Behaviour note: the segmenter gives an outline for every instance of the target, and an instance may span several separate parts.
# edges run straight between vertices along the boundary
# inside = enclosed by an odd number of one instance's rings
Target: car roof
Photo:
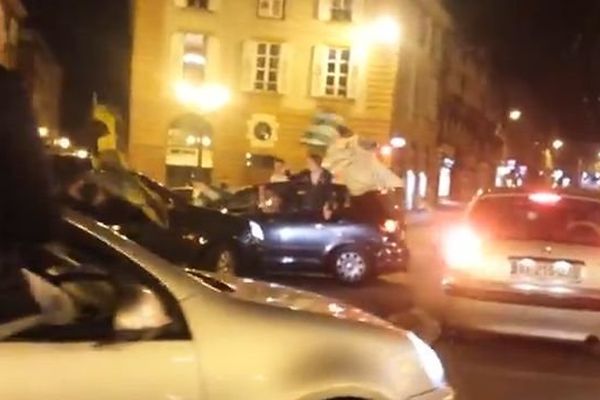
[[[535,187],[505,188],[497,188],[489,189],[483,192],[480,197],[503,196],[508,196],[513,195],[517,196],[540,192],[549,193],[555,193],[559,195],[573,197],[587,198],[600,201],[600,192],[592,190],[572,187],[564,188],[550,188],[537,186]]]

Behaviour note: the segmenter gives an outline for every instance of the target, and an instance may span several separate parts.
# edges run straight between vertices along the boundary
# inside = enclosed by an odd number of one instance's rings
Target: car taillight
[[[391,233],[389,234],[396,233],[399,229],[399,225],[398,221],[391,219],[390,219],[385,220],[385,221],[381,227],[381,230],[386,233]]]
[[[528,196],[529,200],[536,203],[546,205],[554,205],[561,200],[561,196],[555,193],[543,192],[539,192],[537,193],[533,193]]]
[[[463,225],[452,228],[445,233],[443,240],[443,253],[444,259],[448,267],[456,269],[464,268],[468,268],[475,266],[481,262],[482,246],[482,241],[479,235],[469,225]]]

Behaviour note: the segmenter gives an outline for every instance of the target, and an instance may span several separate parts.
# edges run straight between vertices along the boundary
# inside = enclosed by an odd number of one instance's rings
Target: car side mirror
[[[152,291],[144,286],[136,285],[132,285],[123,289],[123,295],[120,300],[118,307],[113,319],[113,328],[116,333],[123,332],[138,332],[158,330],[167,326],[173,322],[159,297]]]

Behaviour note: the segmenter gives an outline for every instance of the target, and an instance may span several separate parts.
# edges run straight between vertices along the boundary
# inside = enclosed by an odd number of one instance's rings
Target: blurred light
[[[401,31],[400,24],[392,16],[386,15],[378,18],[371,24],[368,30],[369,38],[372,42],[390,45],[397,44],[401,39]]]
[[[202,112],[208,112],[215,111],[221,108],[231,100],[231,94],[228,88],[222,85],[216,84],[193,85],[183,81],[178,83],[175,88],[176,95],[179,101],[185,105],[199,108]]]
[[[558,139],[557,139],[553,141],[552,146],[555,150],[559,150],[560,149],[564,146],[564,142],[562,140]]]
[[[245,156],[246,160],[248,160],[252,159],[252,154],[250,153],[246,153]]]
[[[263,241],[265,238],[264,232],[262,228],[258,223],[254,221],[249,221],[251,235],[256,239]]]
[[[412,210],[414,205],[414,196],[416,188],[416,178],[415,173],[411,170],[406,171],[406,210]]]
[[[399,225],[398,221],[391,219],[387,219],[384,223],[381,228],[385,233],[395,233],[398,229]]]
[[[518,109],[512,109],[509,113],[509,119],[513,121],[517,121],[521,119],[522,115],[522,111]]]
[[[540,204],[553,205],[557,203],[562,199],[560,195],[553,193],[540,192],[538,193],[534,193],[530,195],[528,197],[530,201]]]
[[[381,155],[385,157],[388,157],[392,155],[393,150],[392,146],[388,145],[383,145],[382,147],[381,145],[380,151]]]
[[[89,157],[89,153],[87,150],[83,149],[79,149],[75,152],[75,156],[82,159],[85,159]]]
[[[183,57],[183,62],[184,64],[205,65],[206,63],[206,59],[203,55],[196,53],[185,53]]]
[[[55,140],[55,145],[65,150],[70,148],[71,146],[71,141],[69,138],[65,137],[61,137]]]
[[[49,128],[42,126],[43,127],[38,127],[38,133],[41,138],[47,138],[49,135]]]
[[[396,149],[403,148],[405,147],[407,143],[405,138],[399,137],[393,137],[390,141],[390,145],[394,148]]]
[[[190,135],[188,135],[185,140],[186,144],[186,145],[191,146],[195,145],[197,143],[197,139],[196,136]]]
[[[418,191],[419,195],[421,198],[425,198],[427,194],[428,180],[427,176],[425,172],[420,172],[419,175],[419,180],[418,184],[419,186]]]
[[[443,244],[444,258],[449,268],[470,268],[478,265],[481,260],[482,240],[472,228],[466,225],[452,228],[444,236]]]
[[[212,140],[208,135],[207,137],[206,135],[202,137],[201,142],[202,146],[205,147],[210,147],[212,144]]]

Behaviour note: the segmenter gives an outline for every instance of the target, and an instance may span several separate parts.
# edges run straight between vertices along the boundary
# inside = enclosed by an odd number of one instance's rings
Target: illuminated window
[[[348,87],[350,64],[350,49],[344,48],[329,48],[328,55],[326,62],[326,77],[325,96],[344,97],[348,97]]]
[[[353,0],[331,0],[331,20],[336,21],[350,21],[352,18],[352,4]]]
[[[284,16],[285,0],[258,0],[258,17],[264,18],[283,19]]]
[[[191,33],[184,34],[184,47],[182,63],[183,73],[183,78],[186,82],[193,83],[201,83],[205,80],[206,64],[206,36],[201,34]]]
[[[208,9],[209,4],[209,0],[186,0],[187,5],[185,6],[189,7],[205,9]]]
[[[281,52],[281,44],[261,42],[257,44],[256,51],[256,73],[254,81],[254,89],[260,91],[277,92],[278,88]]]

